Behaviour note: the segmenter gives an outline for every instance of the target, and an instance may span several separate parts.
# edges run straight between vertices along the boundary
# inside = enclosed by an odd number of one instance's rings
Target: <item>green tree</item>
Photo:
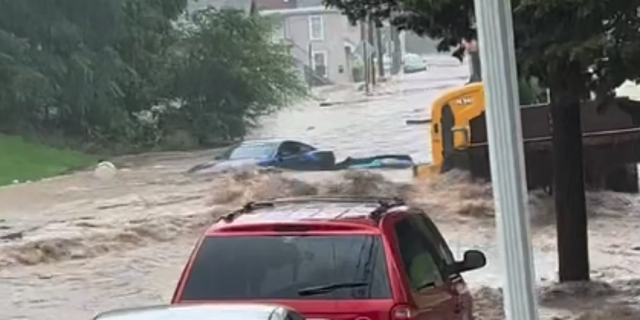
[[[175,57],[172,73],[176,75],[165,93],[175,99],[161,116],[161,121],[166,127],[190,132],[203,145],[215,144],[221,140],[231,140],[243,137],[261,116],[274,112],[305,93],[306,88],[294,66],[289,47],[272,41],[274,25],[270,19],[254,15],[248,15],[241,11],[208,9],[196,13],[182,24],[180,41],[175,46]]]
[[[516,52],[520,76],[526,78],[533,76],[539,79],[542,85],[550,89],[553,136],[554,195],[557,219],[560,281],[589,280],[587,226],[582,153],[581,113],[580,103],[595,93],[599,102],[605,104],[612,99],[614,90],[626,79],[637,80],[640,70],[637,66],[640,59],[640,21],[638,13],[640,0],[512,0]],[[440,40],[439,49],[444,50],[458,47],[462,39],[475,39],[473,0],[324,0],[327,5],[339,8],[353,20],[361,20],[368,14],[384,19],[392,19],[392,23],[399,27]]]
[[[242,137],[260,116],[273,112],[304,92],[293,66],[287,47],[271,42],[273,27],[266,19],[234,12],[202,11],[188,19],[187,28],[177,28],[178,22],[184,20],[187,0],[94,0],[90,5],[84,0],[0,0],[0,128],[0,132],[14,134],[98,150],[125,152],[164,148],[169,136],[181,133],[197,138],[197,144],[208,145],[215,141]]]
[[[165,51],[162,40],[172,27],[171,22],[184,8],[187,0],[165,0],[161,1],[141,0],[98,0],[93,2],[52,0],[42,1],[27,0],[18,2],[3,0],[0,4],[0,70],[2,81],[0,88],[0,105],[5,115],[0,120],[0,129],[9,133],[44,137],[59,136],[63,138],[102,145],[135,141],[136,118],[132,115],[136,108],[124,108],[133,104],[128,101],[136,100],[137,109],[149,102],[149,85],[144,89],[138,84],[156,77],[149,72],[158,69],[157,57]],[[146,102],[138,98],[147,95]]]

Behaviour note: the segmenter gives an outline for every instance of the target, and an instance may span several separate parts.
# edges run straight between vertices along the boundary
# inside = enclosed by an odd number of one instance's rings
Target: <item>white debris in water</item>
[[[117,170],[116,166],[112,163],[108,161],[103,161],[99,163],[98,164],[94,170],[94,176],[99,179],[102,180],[109,180],[113,178],[116,174]]]

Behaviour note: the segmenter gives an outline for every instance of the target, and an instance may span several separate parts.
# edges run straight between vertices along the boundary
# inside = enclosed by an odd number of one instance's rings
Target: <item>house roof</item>
[[[306,15],[329,14],[341,14],[340,10],[333,8],[327,8],[323,6],[318,6],[314,7],[307,7],[291,8],[277,9],[261,10],[260,13],[264,15],[276,15],[274,14],[285,16],[297,16]]]
[[[298,0],[254,0],[256,4],[256,8],[259,10],[266,10],[283,9],[296,8],[297,6]]]
[[[193,12],[211,7],[219,9],[236,9],[241,10],[248,13],[251,12],[252,7],[255,3],[255,0],[189,0],[187,7],[187,12]]]

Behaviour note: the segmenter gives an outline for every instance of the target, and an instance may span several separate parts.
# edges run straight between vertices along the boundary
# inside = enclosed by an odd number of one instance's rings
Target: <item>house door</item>
[[[353,79],[353,75],[351,63],[352,55],[352,50],[350,46],[346,45],[345,45],[344,49],[345,53],[345,63],[344,70],[341,72],[345,72],[348,76],[349,81],[354,81],[355,83],[355,79]]]
[[[328,76],[327,57],[327,53],[322,51],[320,52],[314,52],[313,55],[313,68],[316,75],[323,78],[327,78]]]

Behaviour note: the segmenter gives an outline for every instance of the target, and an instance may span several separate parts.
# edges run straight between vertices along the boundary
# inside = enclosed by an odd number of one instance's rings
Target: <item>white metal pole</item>
[[[362,55],[364,71],[364,75],[365,89],[366,94],[370,94],[370,85],[371,81],[370,76],[370,71],[368,55],[367,29],[366,31],[367,22],[363,20],[359,22],[360,24],[360,35],[362,46]]]
[[[511,320],[538,320],[537,303],[535,293],[535,274],[532,255],[526,181],[517,78],[511,5],[509,0],[474,0],[479,40],[479,46],[485,95],[486,115],[493,190],[497,212],[496,219],[504,278],[504,300],[506,319]]]

